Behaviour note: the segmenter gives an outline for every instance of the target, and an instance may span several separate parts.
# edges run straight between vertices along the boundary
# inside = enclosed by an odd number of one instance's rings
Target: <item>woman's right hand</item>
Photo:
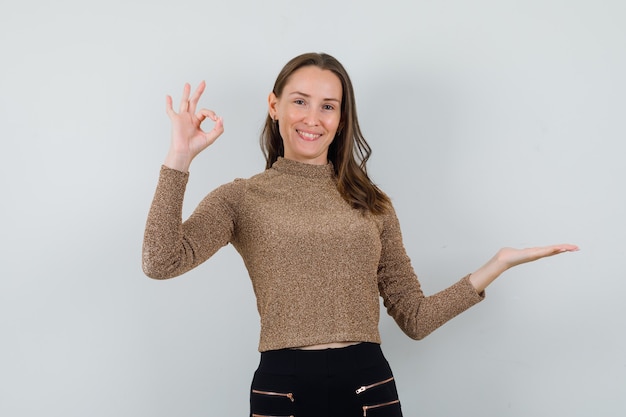
[[[173,109],[171,96],[166,96],[166,110],[172,124],[170,149],[165,160],[164,165],[172,169],[187,172],[192,161],[198,154],[214,142],[224,132],[223,120],[212,111],[207,109],[202,109],[196,112],[196,107],[206,85],[203,80],[199,85],[190,99],[190,85],[186,82],[178,113]],[[201,129],[202,122],[208,118],[215,122],[213,129],[207,132]]]

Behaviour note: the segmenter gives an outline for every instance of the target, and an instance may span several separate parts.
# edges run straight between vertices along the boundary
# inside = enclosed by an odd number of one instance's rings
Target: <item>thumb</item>
[[[216,122],[212,130],[205,133],[205,138],[207,142],[207,145],[211,145],[224,131],[223,118],[213,115],[216,118],[210,117]]]

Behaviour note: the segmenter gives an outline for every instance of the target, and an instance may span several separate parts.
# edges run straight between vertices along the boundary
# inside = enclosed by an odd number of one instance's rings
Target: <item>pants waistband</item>
[[[325,374],[343,373],[381,365],[381,361],[388,366],[379,344],[368,342],[364,342],[347,347],[317,350],[284,349],[262,352],[258,371],[263,372],[283,375],[304,374],[318,375]]]

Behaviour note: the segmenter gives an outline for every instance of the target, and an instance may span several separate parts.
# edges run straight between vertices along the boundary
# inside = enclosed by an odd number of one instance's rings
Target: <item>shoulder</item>
[[[247,178],[237,178],[227,183],[222,184],[209,193],[208,198],[218,198],[226,201],[239,200],[244,197],[246,193],[250,188],[267,181],[272,174],[269,169]]]
[[[398,219],[397,214],[392,202],[390,201],[388,206],[384,213],[374,215],[370,214],[376,223],[380,231],[381,235],[386,234],[399,232],[400,230],[399,220]]]

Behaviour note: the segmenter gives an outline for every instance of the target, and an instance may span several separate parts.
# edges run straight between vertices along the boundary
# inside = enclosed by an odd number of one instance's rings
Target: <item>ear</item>
[[[270,116],[270,118],[275,119],[277,114],[277,109],[278,99],[275,94],[272,91],[269,95],[268,100],[268,112]]]

